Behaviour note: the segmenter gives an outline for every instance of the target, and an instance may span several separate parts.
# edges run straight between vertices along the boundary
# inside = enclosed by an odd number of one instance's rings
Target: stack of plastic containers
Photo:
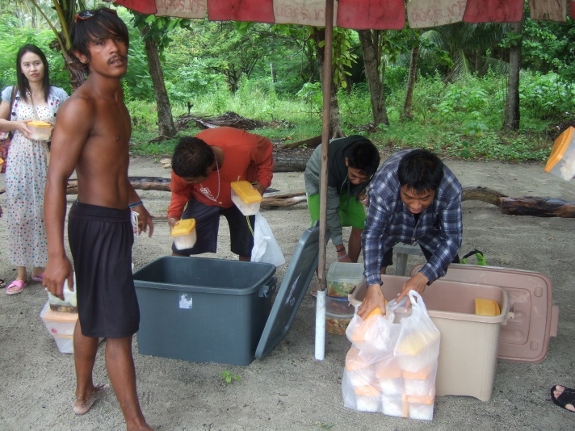
[[[330,266],[326,278],[327,284],[326,307],[326,331],[335,334],[344,334],[348,325],[354,314],[354,307],[349,304],[348,294],[363,280],[363,264],[359,263],[347,263],[333,262]]]
[[[377,308],[365,321],[357,317],[346,332],[352,346],[346,356],[345,368],[342,385],[345,406],[359,411],[378,412],[391,416],[427,420],[432,420],[434,411],[435,387],[439,350],[439,332],[423,328],[406,336],[400,324],[391,324]],[[405,316],[396,316],[396,323]]]

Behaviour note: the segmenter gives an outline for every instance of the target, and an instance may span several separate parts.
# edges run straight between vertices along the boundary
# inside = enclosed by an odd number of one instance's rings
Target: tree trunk
[[[382,63],[380,43],[381,30],[357,30],[362,47],[365,72],[370,95],[374,125],[384,124],[389,125],[389,120],[387,115],[385,103],[383,95],[383,73],[380,78],[380,70]]]
[[[330,134],[331,138],[335,138],[344,136],[341,127],[337,94],[337,88],[333,81],[333,73],[330,88]],[[312,32],[312,37],[315,42],[316,53],[320,79],[323,89],[323,71],[325,55],[325,50],[323,44],[320,48],[320,42],[325,41],[325,28],[314,28]]]
[[[145,37],[149,29],[145,28],[141,32],[144,39],[150,73],[154,89],[157,106],[159,133],[161,136],[172,137],[176,136],[177,130],[173,121],[170,102],[167,93],[157,45],[155,41]]]
[[[417,78],[417,66],[420,46],[417,45],[412,49],[411,54],[409,68],[406,95],[403,111],[401,115],[401,120],[409,120],[413,119],[412,106],[413,94],[414,88]]]
[[[519,129],[520,121],[519,90],[519,77],[521,65],[522,28],[522,22],[509,24],[511,33],[517,34],[521,36],[516,43],[512,44],[510,48],[509,61],[509,76],[507,88],[507,95],[505,107],[503,129],[510,131],[514,131]]]
[[[66,53],[62,53],[64,60],[66,69],[70,77],[70,82],[72,90],[74,91],[82,85],[85,81],[87,77],[87,73],[83,65],[72,57]]]

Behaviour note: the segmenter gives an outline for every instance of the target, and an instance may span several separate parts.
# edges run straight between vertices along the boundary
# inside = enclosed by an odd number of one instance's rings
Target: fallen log
[[[532,197],[528,196],[516,198],[510,197],[492,189],[479,186],[463,187],[462,196],[462,201],[468,201],[475,200],[484,202],[498,207],[503,215],[521,215],[541,217],[575,218],[575,201],[568,201],[556,198]],[[261,206],[267,209],[293,206],[307,201],[304,190],[289,193],[264,195]],[[130,182],[135,189],[143,190],[170,191],[170,179],[159,177],[129,177]],[[77,180],[73,179],[68,181],[67,194],[77,194]],[[153,216],[159,220],[165,216]],[[0,194],[5,193],[5,189],[1,189]]]
[[[322,143],[322,136],[320,135],[304,140],[295,142],[288,144],[283,144],[277,147],[278,151],[282,151],[292,149],[303,147],[306,148],[315,148]]]
[[[511,215],[523,215],[541,217],[575,218],[575,202],[571,202],[553,198],[528,197],[516,198],[505,197],[501,199],[500,209],[502,214]]]

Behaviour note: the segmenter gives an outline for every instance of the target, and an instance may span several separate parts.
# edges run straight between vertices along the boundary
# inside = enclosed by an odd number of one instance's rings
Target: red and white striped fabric
[[[471,23],[498,22],[520,22],[523,16],[524,0],[410,0],[405,4],[404,0],[336,0],[334,4],[334,25],[342,28],[391,30],[404,28],[407,20],[412,28],[422,28],[439,26],[461,21]],[[186,18],[208,18],[212,20],[229,20],[321,26],[325,25],[325,0],[111,0],[115,3],[141,13]],[[567,16],[567,0],[530,0],[531,18],[544,20],[565,21]],[[575,0],[569,0],[570,8],[569,15],[575,19]]]

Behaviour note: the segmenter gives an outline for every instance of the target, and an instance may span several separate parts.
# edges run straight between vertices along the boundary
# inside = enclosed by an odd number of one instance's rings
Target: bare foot
[[[84,415],[90,410],[94,403],[103,397],[110,386],[106,384],[107,385],[98,385],[94,386],[93,390],[89,397],[83,399],[77,398],[73,407],[73,410],[76,415]]]

